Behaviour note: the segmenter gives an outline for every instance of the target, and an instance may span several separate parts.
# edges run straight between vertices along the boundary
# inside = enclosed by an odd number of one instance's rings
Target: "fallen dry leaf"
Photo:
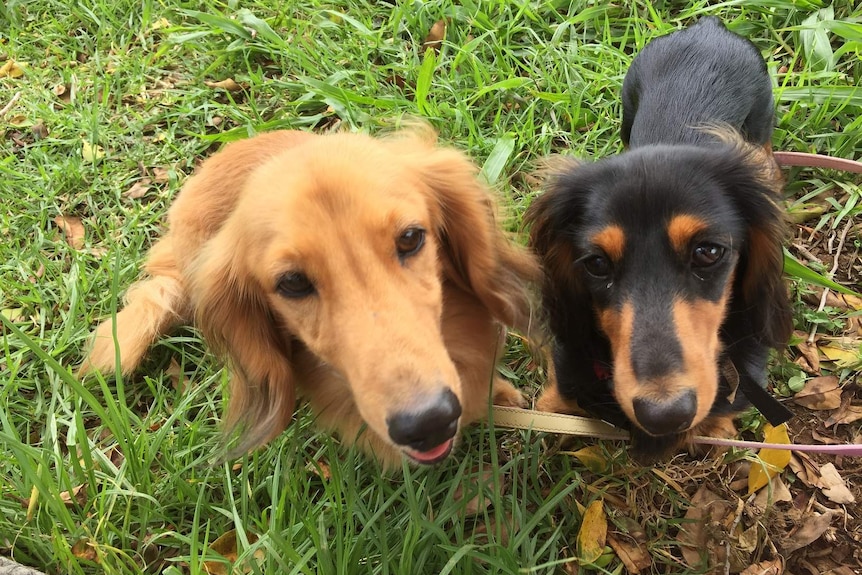
[[[86,233],[83,224],[80,218],[73,216],[56,216],[53,221],[63,233],[70,246],[77,250],[83,249]]]
[[[759,491],[752,503],[756,507],[761,510],[764,510],[779,502],[787,502],[792,501],[792,496],[789,490],[779,474],[770,480],[768,489],[763,489]]]
[[[231,564],[237,561],[239,554],[236,529],[225,532],[210,545],[210,549],[216,552],[223,557],[228,560]],[[229,564],[222,561],[203,561],[204,570],[211,575],[228,575],[234,572]],[[245,532],[249,544],[256,542],[258,538],[253,532]],[[255,552],[255,558],[262,559],[261,555],[262,551]]]
[[[808,373],[820,373],[820,365],[819,352],[816,345],[807,341],[807,337],[795,345],[801,356],[796,362],[802,369]],[[799,359],[805,360],[800,363]]]
[[[98,562],[98,556],[95,547],[89,540],[81,539],[72,545],[71,552],[76,558],[83,559],[93,562]]]
[[[0,78],[8,77],[11,78],[18,78],[24,75],[24,70],[25,64],[17,62],[13,60],[7,60],[0,68]]]
[[[489,532],[488,523],[483,521],[478,523],[472,532],[473,536],[478,538],[479,541],[491,541],[493,535],[494,542],[504,546],[508,545],[510,533],[510,527],[513,523],[513,517],[507,513],[504,517],[502,521],[498,523],[495,516],[492,512],[489,516],[489,522],[492,526]],[[516,533],[518,528],[515,528]]]
[[[761,449],[758,454],[759,463],[756,461],[752,463],[749,473],[748,492],[752,494],[768,484],[771,478],[779,474],[790,463],[791,455],[790,450],[770,449]],[[776,427],[766,424],[764,428],[764,443],[791,444],[788,434],[786,423]]]
[[[838,408],[841,404],[841,391],[837,376],[820,376],[808,380],[804,388],[794,396],[794,402],[807,408],[814,410],[825,410]]]
[[[125,197],[133,200],[138,199],[146,195],[149,190],[151,182],[150,178],[143,178],[136,182],[126,191],[122,195]]]
[[[434,23],[422,44],[423,49],[426,50],[431,49],[435,51],[439,51],[446,34],[447,23],[445,19],[441,19]]]
[[[331,472],[331,468],[327,462],[323,459],[319,459],[314,462],[308,462],[307,468],[313,473],[325,481],[330,481],[332,476]]]
[[[608,545],[613,549],[616,555],[624,565],[628,573],[638,574],[643,570],[647,570],[651,565],[651,559],[646,546],[646,534],[641,530],[642,538],[633,533],[622,533],[616,532],[608,533],[607,538]]]
[[[470,484],[469,492],[476,494],[464,504],[463,512],[465,516],[471,516],[487,509],[491,503],[491,499],[485,495],[484,490],[485,487],[492,484],[494,473],[490,470],[486,470],[479,475],[479,468],[474,468],[466,480]],[[464,499],[465,495],[464,490],[465,487],[463,483],[458,486],[453,494],[453,500],[460,501]],[[501,491],[505,487],[501,485]]]
[[[113,465],[118,468],[122,467],[125,460],[125,457],[123,453],[119,448],[115,447],[110,447],[106,453],[106,454]]]
[[[814,542],[822,536],[830,526],[833,519],[840,514],[833,512],[822,513],[812,512],[806,516],[806,519],[800,527],[783,541],[780,545],[781,550],[787,555]]]
[[[701,567],[705,556],[710,567],[725,564],[726,550],[724,544],[716,540],[716,535],[723,540],[724,534],[716,533],[717,525],[724,525],[728,516],[735,513],[735,506],[725,499],[717,495],[702,484],[691,500],[691,504],[684,517],[685,521],[681,523],[677,539],[680,544],[680,549],[688,566],[692,568]]]
[[[852,423],[862,419],[862,406],[854,405],[847,403],[831,415],[824,423],[824,427],[831,427],[837,425]]]
[[[783,561],[780,556],[772,560],[760,562],[752,565],[741,571],[739,575],[782,575],[784,572],[784,566]]]
[[[49,135],[49,131],[47,127],[42,120],[38,120],[31,128],[31,131],[34,137],[34,139],[38,141],[47,138]]]
[[[607,521],[602,500],[595,500],[586,507],[577,537],[577,554],[579,561],[582,565],[595,563],[603,555],[607,539]]]
[[[829,499],[834,502],[840,504],[855,503],[855,497],[849,489],[833,463],[830,462],[820,467],[820,481],[822,493]]]
[[[829,290],[826,297],[825,305],[831,307],[844,311],[862,310],[862,299],[853,295],[846,295]],[[819,305],[822,298],[823,290],[819,289],[804,296],[804,300],[815,307]]]
[[[205,81],[204,83],[207,87],[227,90],[227,91],[231,92],[235,92],[243,90],[242,86],[240,85],[231,78],[227,78],[227,79],[215,82],[211,81]]]
[[[159,167],[152,168],[153,181],[156,183],[167,183],[170,179],[170,173],[169,168]]]
[[[830,435],[822,433],[816,429],[811,429],[812,438],[817,442],[828,445],[837,445],[844,444],[843,440]]]
[[[789,466],[798,479],[800,479],[807,487],[815,487],[819,485],[820,478],[819,467],[810,456],[802,452],[797,452],[792,454]]]
[[[53,88],[53,92],[62,103],[67,104],[72,101],[73,91],[71,86],[63,84],[58,84]]]
[[[756,524],[755,524],[739,534],[736,538],[737,548],[742,552],[750,554],[756,549],[760,540],[760,527]]]
[[[82,505],[86,502],[86,491],[83,490],[86,484],[81,484],[68,491],[60,492],[60,500],[68,507],[72,506],[73,504]]]
[[[187,383],[185,374],[181,367],[174,357],[172,358],[166,372],[171,382],[173,388],[181,393],[184,393]]]

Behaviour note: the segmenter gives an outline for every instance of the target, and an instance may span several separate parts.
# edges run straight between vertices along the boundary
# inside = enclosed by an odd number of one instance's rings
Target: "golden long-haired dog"
[[[533,257],[507,239],[495,223],[494,202],[472,163],[456,150],[438,147],[431,128],[419,127],[383,138],[344,133],[320,135],[294,131],[272,132],[229,145],[204,163],[185,185],[169,212],[167,233],[152,247],[144,266],[145,276],[127,291],[125,308],[115,316],[121,372],[133,372],[152,343],[178,325],[194,323],[217,352],[229,360],[231,379],[226,429],[240,432],[236,453],[256,448],[282,432],[291,421],[297,395],[309,401],[319,424],[371,452],[387,466],[399,462],[401,453],[424,465],[440,461],[450,453],[459,427],[486,414],[489,396],[500,404],[522,405],[521,394],[494,373],[505,325],[526,329],[532,311],[528,288],[540,275]],[[91,349],[81,372],[116,370],[112,319],[96,328]]]

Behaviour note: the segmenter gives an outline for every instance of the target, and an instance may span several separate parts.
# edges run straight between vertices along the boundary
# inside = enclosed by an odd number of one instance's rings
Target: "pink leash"
[[[809,444],[780,444],[728,439],[715,438],[699,436],[693,439],[694,443],[720,446],[737,447],[751,449],[765,449],[786,450],[800,452],[808,452],[821,453],[854,457],[862,457],[862,445],[856,444],[841,444],[835,445],[823,444],[819,445]]]
[[[840,170],[856,173],[862,173],[862,163],[852,160],[824,155],[799,152],[775,151],[772,154],[780,166],[807,167]]]

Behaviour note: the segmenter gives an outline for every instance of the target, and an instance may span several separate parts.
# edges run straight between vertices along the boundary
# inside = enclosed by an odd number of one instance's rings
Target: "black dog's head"
[[[782,276],[784,227],[773,163],[761,149],[728,135],[722,144],[707,148],[679,145],[648,146],[596,162],[576,165],[553,178],[549,189],[530,206],[526,219],[531,225],[531,243],[543,260],[546,275],[542,293],[549,322],[557,342],[557,355],[569,357],[557,365],[562,393],[610,421],[620,420],[619,409],[637,430],[653,437],[678,435],[697,426],[714,411],[719,387],[719,356],[742,338],[759,350],[785,344],[791,329],[789,304]],[[592,377],[593,363],[610,366],[612,401],[587,386],[605,384]],[[561,364],[581,374],[559,373]],[[574,358],[589,365],[571,365]]]

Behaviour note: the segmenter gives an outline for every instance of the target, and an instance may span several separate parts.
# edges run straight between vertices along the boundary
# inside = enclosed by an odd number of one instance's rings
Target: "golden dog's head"
[[[233,371],[227,426],[241,429],[240,450],[256,447],[284,430],[294,412],[294,354],[307,352],[345,377],[347,392],[370,431],[421,463],[433,463],[448,455],[460,423],[462,390],[459,374],[445,346],[441,328],[446,280],[473,294],[495,319],[512,326],[522,322],[521,311],[530,308],[520,273],[505,256],[513,249],[496,227],[489,193],[476,179],[476,168],[459,152],[435,147],[433,134],[414,132],[380,139],[354,134],[318,136],[274,156],[249,176],[235,208],[195,262],[189,285],[198,323],[208,340],[230,357]]]

